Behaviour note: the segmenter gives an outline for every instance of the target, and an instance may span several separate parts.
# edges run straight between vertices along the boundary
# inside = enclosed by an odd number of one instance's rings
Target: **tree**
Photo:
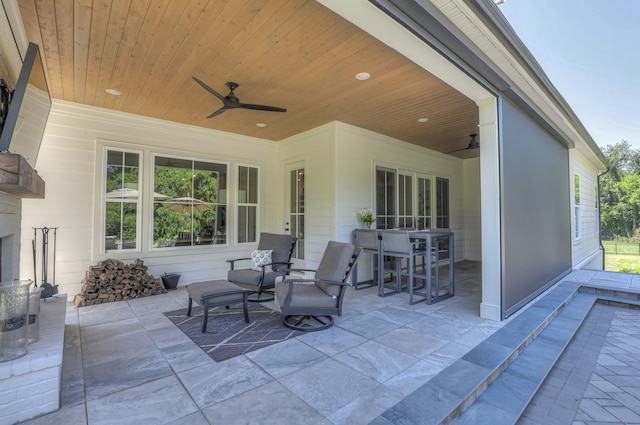
[[[628,141],[624,140],[615,145],[606,147],[603,151],[611,166],[609,172],[602,176],[600,182],[601,220],[603,236],[617,236],[632,237],[637,231],[640,220],[640,150],[633,149]]]

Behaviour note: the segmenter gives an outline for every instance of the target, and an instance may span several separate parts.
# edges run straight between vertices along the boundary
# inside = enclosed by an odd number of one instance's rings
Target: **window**
[[[396,170],[380,167],[376,167],[376,204],[375,208],[376,216],[376,227],[379,229],[391,229],[396,227]]]
[[[578,174],[574,174],[574,210],[575,232],[575,238],[580,240],[581,236],[582,223],[581,221],[580,188],[580,178]]]
[[[431,179],[423,177],[418,177],[417,198],[417,226],[419,229],[432,228],[431,219],[432,214],[431,209],[431,195],[432,191],[431,186]]]
[[[449,205],[449,180],[444,178],[435,178],[435,200],[432,198],[434,191],[432,187],[433,177],[429,177],[411,174],[393,169],[382,167],[376,167],[375,198],[376,225],[378,229],[409,228],[425,229],[433,227],[434,222],[438,228],[450,228]],[[435,217],[433,217],[433,210],[432,206],[435,202]]]
[[[439,178],[439,176],[436,180],[436,228],[450,228],[449,219],[449,180],[444,178]]]
[[[289,183],[290,198],[290,234],[297,238],[297,242],[293,252],[292,257],[298,259],[304,259],[305,246],[304,242],[305,224],[304,216],[305,214],[304,195],[305,189],[305,172],[304,167],[290,170],[290,185]]]
[[[140,168],[141,154],[137,152],[123,151],[107,149],[104,182],[105,203],[103,212],[104,220],[104,241],[103,252],[110,252],[120,250],[134,250],[139,249],[139,227],[141,206],[140,187]]]
[[[254,242],[256,241],[258,209],[258,168],[245,166],[238,166],[237,204],[238,206],[237,235],[238,243]]]
[[[153,231],[153,248],[180,247],[202,245],[227,244],[226,212],[227,164],[159,156],[154,157]]]
[[[413,178],[409,175],[399,174],[399,186],[398,219],[400,228],[414,228],[413,205]]]

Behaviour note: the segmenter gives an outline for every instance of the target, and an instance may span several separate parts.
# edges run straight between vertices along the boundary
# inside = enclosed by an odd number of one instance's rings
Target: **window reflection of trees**
[[[226,194],[227,164],[164,157],[157,156],[154,162],[154,192],[162,197],[154,199],[153,206],[154,213],[153,232],[154,247],[184,246],[222,244],[226,244]]]

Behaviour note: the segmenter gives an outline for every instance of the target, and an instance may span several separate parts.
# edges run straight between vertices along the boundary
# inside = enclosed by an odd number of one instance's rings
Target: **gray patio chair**
[[[400,230],[381,230],[381,256],[386,257],[391,257],[395,259],[395,270],[391,269],[388,271],[395,271],[396,279],[396,284],[395,291],[386,293],[379,293],[383,296],[402,291],[402,278],[406,277],[407,286],[409,294],[409,303],[414,304],[427,299],[427,293],[419,293],[415,291],[416,287],[415,282],[417,278],[423,281],[422,288],[427,285],[426,278],[427,280],[426,267],[430,266],[428,259],[420,258],[427,256],[426,250],[419,244],[412,242],[408,231]],[[423,267],[420,273],[417,269],[417,259],[422,259]],[[414,295],[423,296],[418,301],[414,301]],[[406,267],[403,266],[403,260],[406,260]],[[388,270],[382,270],[383,273]]]
[[[237,269],[236,263],[244,261],[245,266],[253,259],[249,257],[227,260],[230,265],[230,270],[228,271],[227,280],[244,289],[250,290],[249,301],[269,301],[274,299],[272,290],[275,286],[276,278],[285,276],[291,267],[291,257],[298,238],[288,234],[275,234],[262,232],[260,236],[257,251],[272,251],[271,256],[271,262],[264,265],[270,267],[254,267]],[[270,295],[264,296],[265,292]]]
[[[330,241],[316,270],[300,269],[294,270],[301,272],[314,272],[316,276],[312,279],[302,278],[285,278],[282,283],[276,286],[276,303],[280,307],[283,317],[283,324],[289,328],[304,331],[318,331],[330,327],[334,322],[333,315],[341,316],[343,301],[349,276],[354,268],[361,250],[353,245],[348,243]]]

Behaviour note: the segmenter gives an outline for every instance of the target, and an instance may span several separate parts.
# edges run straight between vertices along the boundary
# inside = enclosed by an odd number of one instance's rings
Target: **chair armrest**
[[[328,280],[318,279],[306,279],[304,278],[300,279],[300,278],[296,279],[292,278],[293,279],[285,279],[284,278],[283,283],[297,283],[295,282],[304,283],[327,283],[344,286],[348,286],[351,284],[347,283],[346,283]]]
[[[230,264],[230,270],[234,270],[235,262],[240,261],[251,260],[251,258],[239,258],[235,259],[230,259],[225,261]]]
[[[315,273],[317,271],[314,269],[310,269],[294,268],[296,269],[291,268],[286,271],[291,272],[311,272]]]

